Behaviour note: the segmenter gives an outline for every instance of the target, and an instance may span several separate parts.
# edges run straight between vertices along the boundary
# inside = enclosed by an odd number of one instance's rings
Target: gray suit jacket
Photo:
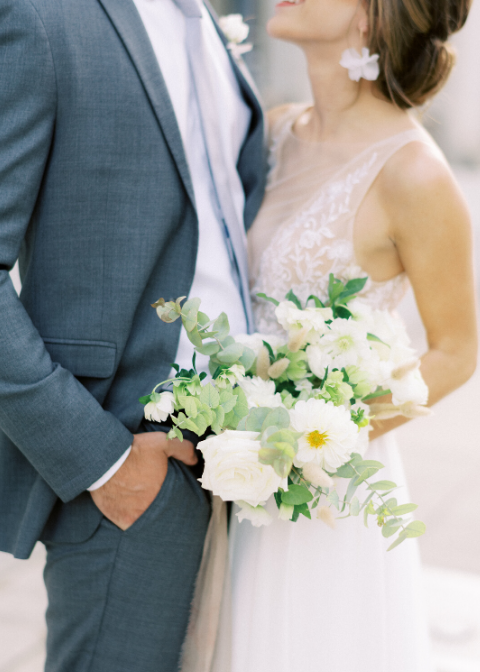
[[[2,0],[0,7],[0,549],[27,558],[37,538],[78,541],[91,535],[101,516],[85,490],[123,454],[141,424],[143,408],[136,400],[167,375],[176,354],[180,325],[163,325],[149,305],[159,298],[188,295],[193,280],[198,242],[198,226],[191,179],[173,109],[144,26],[131,0]],[[237,166],[246,192],[245,222],[248,228],[257,212],[264,192],[264,135],[262,110],[245,78],[234,64],[242,92],[253,112],[252,123]],[[23,287],[20,300],[16,295],[8,274],[19,257]]]

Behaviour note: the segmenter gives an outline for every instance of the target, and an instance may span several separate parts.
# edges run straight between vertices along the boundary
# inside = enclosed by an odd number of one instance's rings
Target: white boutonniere
[[[250,27],[244,22],[242,14],[232,14],[230,15],[224,16],[219,19],[219,24],[228,41],[227,47],[231,52],[234,58],[238,59],[244,54],[249,52],[253,49],[253,45],[250,43],[245,43],[250,31]]]

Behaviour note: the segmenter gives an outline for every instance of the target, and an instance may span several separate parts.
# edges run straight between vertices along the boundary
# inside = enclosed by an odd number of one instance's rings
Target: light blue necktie
[[[198,0],[174,0],[186,18],[186,44],[192,77],[193,88],[196,97],[215,197],[218,216],[223,226],[227,246],[233,267],[238,279],[239,288],[241,293],[249,330],[254,327],[249,294],[248,263],[243,222],[239,221],[228,180],[228,169],[216,129],[219,122],[217,108],[212,102],[216,100],[215,86],[211,79],[211,69],[206,61],[202,29],[202,12]]]

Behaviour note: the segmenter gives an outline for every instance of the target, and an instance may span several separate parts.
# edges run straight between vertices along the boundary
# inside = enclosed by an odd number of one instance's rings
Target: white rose
[[[399,406],[407,402],[412,402],[416,405],[422,406],[427,404],[429,395],[429,390],[423,378],[419,369],[417,369],[398,380],[393,378],[389,381],[389,385],[392,392],[392,401],[395,406]]]
[[[238,501],[237,503],[241,509],[236,514],[240,522],[247,519],[255,527],[269,526],[273,521],[272,517],[263,506],[258,506],[254,507],[243,501]]]
[[[229,41],[235,44],[239,44],[248,38],[250,28],[243,20],[243,16],[240,14],[232,14],[230,15],[224,16],[219,19],[219,24],[221,29]]]
[[[291,424],[294,430],[303,434],[298,440],[298,450],[295,460],[295,465],[301,467],[310,462],[314,462],[327,471],[334,472],[341,466],[350,460],[351,453],[355,451],[359,434],[357,426],[351,419],[350,411],[342,406],[336,407],[332,402],[316,399],[310,399],[306,401],[299,401],[290,412]]]
[[[152,401],[146,404],[144,411],[145,418],[150,421],[159,422],[165,422],[170,415],[174,412],[174,395],[170,392],[164,392],[159,395],[159,399],[154,402]]]
[[[261,445],[258,440],[259,434],[255,432],[247,432],[228,430],[219,435],[210,437],[198,444],[198,448],[202,451],[205,461],[205,467],[203,475],[200,481],[205,489],[211,490],[214,494],[219,496],[225,501],[242,501],[254,507],[266,502],[281,486],[285,486],[285,480],[278,476],[272,466],[259,463],[258,455]]]
[[[251,378],[247,377],[239,381],[239,385],[246,395],[249,408],[262,407],[266,407],[273,408],[282,406],[282,399],[280,394],[275,392],[275,382],[270,380],[265,381],[261,377],[256,376]]]

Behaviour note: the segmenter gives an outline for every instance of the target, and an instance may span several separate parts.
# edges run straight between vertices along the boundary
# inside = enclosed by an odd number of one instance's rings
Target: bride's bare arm
[[[387,165],[376,186],[377,195],[388,223],[389,235],[399,259],[411,282],[421,317],[426,330],[429,350],[422,358],[421,371],[430,390],[429,405],[433,405],[467,381],[475,370],[478,350],[477,333],[477,318],[470,215],[464,199],[448,167],[426,147],[415,144],[405,148]],[[404,417],[375,424],[371,439],[375,438],[406,422]]]

